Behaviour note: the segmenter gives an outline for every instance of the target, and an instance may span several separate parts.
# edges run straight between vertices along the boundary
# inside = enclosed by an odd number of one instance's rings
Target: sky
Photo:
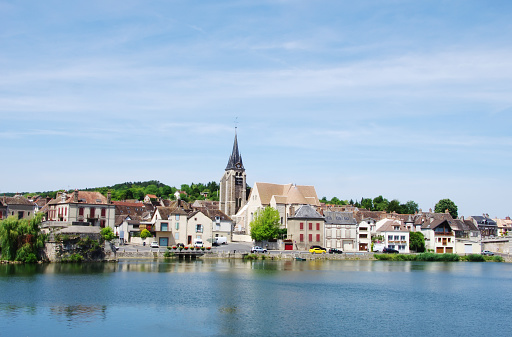
[[[0,193],[28,192],[108,186],[123,182],[157,180],[172,186],[201,182],[220,181],[232,150],[235,128],[250,187],[257,181],[284,184],[314,185],[319,198],[357,199],[381,195],[404,203],[413,199],[425,212],[441,199],[450,198],[458,207],[460,216],[488,214],[492,217],[512,216],[512,40],[512,1],[437,0],[313,1],[298,0],[154,1],[123,0],[53,1],[0,1]]]

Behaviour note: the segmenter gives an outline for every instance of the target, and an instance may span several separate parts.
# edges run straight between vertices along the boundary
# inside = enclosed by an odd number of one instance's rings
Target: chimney
[[[108,190],[107,195],[107,204],[111,204],[111,192],[112,191]]]
[[[78,201],[78,191],[79,190],[75,189],[73,198],[73,202],[78,203],[79,199]]]
[[[430,214],[432,212],[432,208],[430,208],[429,210]]]
[[[506,216],[505,219],[506,220],[511,220],[510,216]]]
[[[445,213],[449,213],[449,210],[447,209],[446,208]]]

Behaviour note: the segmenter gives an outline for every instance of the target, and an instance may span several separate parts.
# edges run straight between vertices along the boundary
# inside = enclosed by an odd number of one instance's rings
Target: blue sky
[[[0,141],[2,145],[0,192],[35,191],[103,186],[130,181],[157,180],[176,187],[183,183],[219,181],[231,152],[236,116],[240,148],[251,187],[256,181],[315,185],[319,197],[350,199],[382,195],[390,199],[414,200],[426,211],[442,198],[450,198],[459,206],[459,214],[504,217],[511,214],[512,127],[512,1],[302,1],[298,0],[250,1],[101,1],[0,1]]]

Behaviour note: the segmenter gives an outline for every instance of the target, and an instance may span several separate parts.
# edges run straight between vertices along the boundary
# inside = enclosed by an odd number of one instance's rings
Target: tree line
[[[398,199],[394,199],[390,201],[381,195],[372,199],[373,198],[363,198],[359,201],[355,201],[351,199],[350,201],[345,200],[341,200],[334,196],[331,200],[327,200],[325,196],[319,201],[326,204],[339,205],[352,205],[359,208],[363,208],[372,211],[385,211],[389,213],[394,212],[401,214],[413,214],[419,210],[418,204],[413,201],[408,201],[405,203],[401,203]]]

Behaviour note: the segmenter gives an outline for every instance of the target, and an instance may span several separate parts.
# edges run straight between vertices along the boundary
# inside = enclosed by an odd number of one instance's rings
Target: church
[[[297,210],[303,205],[310,205],[316,208],[320,205],[314,186],[309,186],[290,184],[277,184],[256,182],[251,190],[249,196],[247,196],[246,173],[238,146],[237,134],[235,130],[235,137],[232,152],[224,173],[220,182],[219,209],[232,218],[235,223],[235,232],[250,234],[250,223],[254,218],[256,212],[261,209],[270,206],[278,210],[280,214],[281,225],[284,229],[288,227],[288,218],[294,217]]]

